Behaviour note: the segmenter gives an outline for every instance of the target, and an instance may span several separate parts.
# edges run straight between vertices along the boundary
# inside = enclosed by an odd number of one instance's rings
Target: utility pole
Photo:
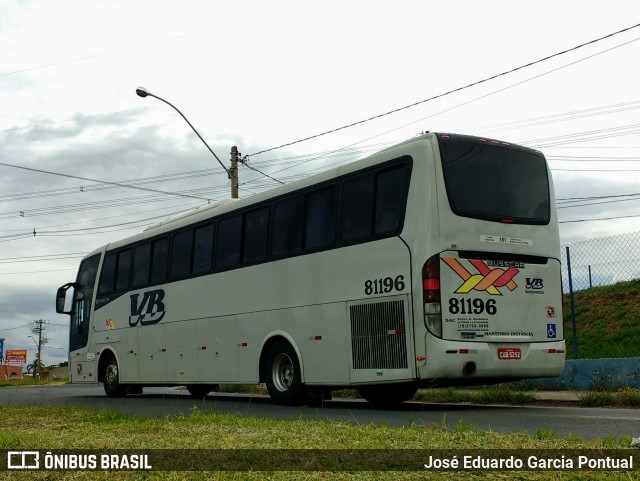
[[[231,199],[238,199],[238,159],[239,155],[238,151],[237,146],[232,146],[231,151],[231,166],[230,170],[231,188]]]
[[[48,342],[48,340],[43,334],[45,321],[41,319],[32,322],[31,332],[38,335],[37,348],[37,353],[35,362],[34,373],[34,378],[38,379],[37,378],[40,370],[41,362],[41,356],[42,346]],[[32,336],[28,336],[31,337],[35,340]]]

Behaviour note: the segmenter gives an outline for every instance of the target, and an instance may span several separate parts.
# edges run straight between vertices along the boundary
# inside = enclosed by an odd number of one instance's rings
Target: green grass
[[[631,445],[631,438],[585,441],[574,436],[559,440],[551,429],[540,430],[534,435],[523,433],[507,434],[476,430],[474,426],[462,421],[454,428],[408,423],[402,427],[392,427],[378,424],[356,425],[347,422],[303,419],[286,421],[240,417],[229,414],[204,414],[196,409],[189,416],[169,416],[163,419],[131,417],[106,410],[95,411],[83,408],[18,407],[4,406],[0,408],[0,449],[10,450],[33,449],[93,449],[100,450],[123,449],[413,449],[433,450],[464,449],[474,450],[497,449],[511,450],[524,449],[546,450],[567,449],[575,450],[625,448]],[[0,479],[67,479],[71,480],[102,479],[143,479],[147,480],[208,479],[286,480],[291,479],[407,480],[414,479],[512,479],[557,480],[639,479],[636,473],[535,471],[515,472],[482,471],[465,473],[403,472],[258,472],[248,470],[244,472],[160,472],[138,473],[116,472],[36,472],[32,473],[0,472]]]
[[[531,393],[514,390],[504,386],[494,386],[478,390],[459,390],[452,388],[419,390],[413,398],[415,401],[441,403],[448,403],[452,402],[461,403],[490,404],[504,404],[517,405],[532,404],[537,402],[536,397]]]
[[[579,394],[577,401],[565,401],[543,400],[538,399],[533,392],[516,390],[504,385],[500,385],[477,390],[457,390],[452,388],[419,390],[412,400],[423,402],[438,403],[502,404],[509,405],[539,405],[570,404],[582,407],[601,407],[640,408],[640,389],[627,387],[617,390],[593,391]]]
[[[574,297],[577,337],[579,358],[584,359],[619,358],[640,357],[640,294],[640,278],[632,281],[622,282],[609,286],[596,287],[575,292]],[[573,335],[570,311],[569,295],[565,293],[563,307],[564,329],[567,346],[567,359],[573,359]]]
[[[640,389],[635,389],[626,387],[616,391],[591,391],[580,396],[580,405],[587,407],[598,407],[607,406],[632,408],[636,408],[640,407]]]
[[[66,378],[61,378],[54,380],[41,380],[35,379],[31,377],[26,377],[22,379],[4,380],[0,380],[0,387],[32,386],[44,385],[57,384],[68,383],[70,379]]]

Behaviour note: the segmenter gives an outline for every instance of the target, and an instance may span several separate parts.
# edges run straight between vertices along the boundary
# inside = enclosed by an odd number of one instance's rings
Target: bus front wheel
[[[305,396],[305,388],[301,381],[300,365],[296,354],[290,343],[283,341],[278,341],[270,348],[266,357],[264,369],[264,377],[270,397],[277,403],[291,405],[303,403]]]
[[[117,362],[114,358],[110,356],[103,365],[101,376],[105,392],[108,397],[124,397],[127,393],[127,387],[119,383],[119,371]]]

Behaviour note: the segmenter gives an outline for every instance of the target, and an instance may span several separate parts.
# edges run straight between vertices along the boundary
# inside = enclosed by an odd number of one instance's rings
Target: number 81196
[[[401,292],[406,288],[404,277],[403,275],[399,275],[394,278],[388,277],[370,280],[366,280],[364,284],[365,288],[365,295],[371,295],[389,293],[393,291]]]
[[[481,314],[485,313],[491,315],[495,315],[497,312],[496,302],[493,298],[486,301],[479,298],[466,298],[462,299],[456,298],[451,298],[449,301],[449,312],[452,314]]]

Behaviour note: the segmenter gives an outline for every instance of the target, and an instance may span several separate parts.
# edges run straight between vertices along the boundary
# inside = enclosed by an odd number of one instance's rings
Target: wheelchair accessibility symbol
[[[556,337],[556,324],[554,323],[552,324],[547,324],[547,338],[551,339],[555,339]]]

